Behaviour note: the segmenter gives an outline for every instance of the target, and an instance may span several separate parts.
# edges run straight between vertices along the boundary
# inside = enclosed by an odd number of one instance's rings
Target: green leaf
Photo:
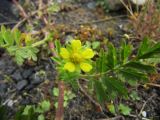
[[[59,40],[56,40],[55,42],[56,54],[57,52],[59,56],[61,45],[61,44]]]
[[[100,46],[100,42],[99,41],[96,41],[92,42],[92,48],[95,49],[99,48]]]
[[[56,107],[54,108],[58,108],[58,102],[55,102],[54,106]]]
[[[50,102],[46,100],[45,100],[41,102],[40,105],[41,108],[43,112],[49,111],[50,109]]]
[[[68,103],[67,101],[64,101],[63,106],[66,107],[67,107]]]
[[[146,73],[155,73],[156,71],[156,70],[155,66],[146,64],[139,62],[130,62],[123,67],[125,67],[134,68],[138,71]]]
[[[2,24],[1,29],[2,36],[5,34],[6,30],[5,26],[3,25]]]
[[[9,30],[9,29],[5,31],[3,35],[3,38],[6,44],[12,46],[14,43],[14,39],[12,35],[11,30]]]
[[[57,97],[59,96],[59,89],[58,88],[54,88],[53,91],[53,95]]]
[[[116,66],[117,62],[117,55],[116,50],[113,44],[111,43],[109,43],[108,48],[108,52],[107,59],[108,65],[110,68],[114,68]]]
[[[130,45],[128,44],[127,46],[126,41],[123,41],[121,45],[121,50],[120,48],[121,55],[120,53],[122,63],[126,63],[128,60],[128,59],[132,52],[132,45]]]
[[[43,114],[41,114],[38,116],[38,120],[45,120],[45,118]]]
[[[147,75],[138,71],[134,69],[128,68],[122,68],[124,69],[120,69],[118,72],[118,76],[120,79],[129,83],[131,82],[132,83],[136,83],[136,82],[141,80],[144,81],[148,80],[148,79]]]
[[[108,108],[111,113],[114,114],[116,113],[115,108],[116,107],[112,104],[110,104],[106,106],[108,107]]]
[[[106,100],[106,96],[105,91],[103,87],[101,82],[99,81],[95,81],[94,84],[94,86],[96,93],[97,98],[100,103],[102,103]]]
[[[107,60],[106,62],[107,57],[105,52],[103,51],[105,50],[101,50],[99,54],[99,58],[97,58],[96,63],[96,67],[95,67],[97,72],[101,73],[107,71],[108,67],[107,69]]]
[[[4,44],[4,42],[3,37],[1,31],[0,34],[0,46],[3,46]]]
[[[26,49],[27,55],[26,59],[27,58],[30,60],[37,61],[37,55],[35,54],[37,54],[39,50],[37,48],[33,47],[27,47]]]
[[[131,111],[131,110],[132,109],[127,106],[123,104],[120,104],[118,108],[119,108],[121,114],[122,113],[124,115],[129,115]]]
[[[24,115],[28,115],[30,110],[32,107],[31,105],[27,105],[24,109],[22,114]]]
[[[150,45],[149,38],[145,37],[141,43],[139,48],[138,51],[137,57],[138,55],[138,57],[142,55],[149,49]]]
[[[21,32],[17,29],[14,29],[12,33],[15,41],[17,45],[20,45]]]
[[[160,42],[157,43],[153,45],[146,42],[148,40],[144,40],[144,44],[142,41],[142,46],[141,44],[140,49],[138,53],[138,57],[136,58],[141,59],[154,58],[157,53],[159,55],[157,56],[159,59],[160,49]],[[147,48],[148,46],[148,50]]]
[[[133,91],[130,93],[130,98],[131,96],[132,100],[136,101],[134,100],[140,100],[140,98],[137,93],[138,92]]]
[[[109,97],[110,97],[111,92],[113,94],[115,94],[116,93],[125,97],[127,97],[127,90],[125,86],[124,87],[124,83],[119,80],[115,78],[109,77],[105,77],[101,80],[103,80],[103,82],[107,89],[106,90],[108,94]],[[108,98],[111,99],[112,99],[112,98]]]
[[[65,102],[66,101],[69,99],[68,96],[65,95],[64,98]]]
[[[47,10],[47,11],[51,13],[58,12],[60,9],[59,5],[57,3],[53,3],[55,4],[50,5]]]

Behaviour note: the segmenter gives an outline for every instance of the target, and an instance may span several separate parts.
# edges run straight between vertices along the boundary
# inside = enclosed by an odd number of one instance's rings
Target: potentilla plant
[[[138,49],[134,50],[132,45],[123,40],[119,48],[115,48],[115,47],[112,43],[108,42],[106,49],[100,49],[100,51],[94,51],[89,47],[83,43],[79,40],[72,40],[64,45],[63,45],[58,41],[52,41],[52,37],[50,34],[46,34],[44,40],[36,42],[29,42],[29,44],[21,41],[21,33],[18,31],[20,30],[12,31],[3,27],[2,26],[0,33],[0,47],[7,49],[8,53],[16,58],[17,62],[18,63],[22,64],[25,59],[34,60],[37,58],[36,54],[38,51],[38,47],[46,42],[55,42],[51,45],[52,52],[53,50],[54,55],[51,59],[56,63],[57,73],[57,78],[60,82],[59,93],[58,108],[63,107],[64,93],[64,85],[70,85],[76,90],[78,88],[82,89],[80,81],[84,79],[86,88],[85,93],[89,93],[90,98],[97,99],[99,103],[100,103],[102,107],[108,102],[112,100],[113,101],[118,98],[128,98],[128,91],[126,85],[134,86],[138,83],[145,83],[149,78],[149,74],[156,73],[156,64],[159,63],[160,58],[159,53],[160,55],[160,43],[152,43],[150,39],[144,38]],[[56,120],[60,120],[64,117],[57,113],[62,110],[57,110]]]

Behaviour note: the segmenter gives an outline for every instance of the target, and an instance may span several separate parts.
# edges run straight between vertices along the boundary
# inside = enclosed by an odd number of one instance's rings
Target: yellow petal
[[[79,40],[73,40],[72,39],[71,44],[73,50],[77,50],[81,49],[82,45],[81,46],[81,41]]]
[[[92,66],[90,64],[86,63],[82,63],[81,62],[80,67],[84,72],[89,72],[92,68]]]
[[[70,72],[74,72],[75,70],[75,66],[72,62],[68,62],[64,65],[64,69],[69,71]]]
[[[61,48],[60,53],[60,54],[63,59],[68,59],[70,54],[66,48]]]
[[[94,57],[94,53],[92,49],[88,48],[82,52],[83,59],[84,58],[89,59]]]

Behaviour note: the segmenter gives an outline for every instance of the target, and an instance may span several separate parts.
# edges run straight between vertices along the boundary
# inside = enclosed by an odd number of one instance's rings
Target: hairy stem
[[[64,101],[64,92],[65,86],[63,81],[59,81],[58,86],[59,90],[58,103],[58,107],[56,111],[56,115],[55,120],[63,120],[64,113],[64,109],[63,105]]]
[[[58,101],[58,108],[56,110],[56,115],[55,120],[63,120],[64,113],[64,109],[63,105],[64,101],[64,93],[65,85],[63,81],[59,80],[58,85],[59,92]],[[49,43],[49,47],[52,53],[52,56],[56,56],[56,53],[54,51],[54,43],[50,41]]]

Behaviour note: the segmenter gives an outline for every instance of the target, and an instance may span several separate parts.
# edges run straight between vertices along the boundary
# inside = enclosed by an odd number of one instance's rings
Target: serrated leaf
[[[146,44],[149,46],[146,47],[147,46],[142,44],[143,45],[139,47],[141,48],[139,51],[141,52],[138,52],[138,57],[136,58],[141,59],[153,58],[152,57],[154,58],[156,54],[160,54],[160,42],[157,43],[153,45],[149,44]],[[146,50],[140,50],[143,49],[142,48]],[[159,57],[158,55],[157,57]],[[148,47],[148,50],[147,48]]]
[[[114,68],[116,66],[117,62],[117,55],[116,50],[113,44],[111,43],[109,43],[108,48],[108,52],[107,59],[108,65],[110,68]]]
[[[128,46],[124,40],[121,45],[121,47],[120,51],[121,53],[120,52],[121,59],[122,62],[125,63],[127,62],[129,57],[132,52],[132,45],[128,44]]]
[[[14,39],[12,35],[11,30],[9,30],[9,29],[5,31],[3,35],[3,38],[5,42],[7,45],[11,45],[11,47],[14,43]]]
[[[120,104],[118,107],[118,108],[123,115],[129,115],[131,111],[131,110],[132,109],[127,106],[123,104]]]
[[[107,57],[105,52],[103,51],[105,50],[101,50],[99,54],[99,58],[97,58],[96,63],[96,71],[100,73],[104,72],[108,69],[107,66],[107,60],[106,62]]]
[[[13,37],[16,43],[16,45],[20,45],[21,32],[17,29],[14,29],[12,33],[13,35]]]
[[[102,103],[106,100],[106,96],[105,91],[103,87],[101,82],[99,81],[95,81],[94,86],[96,93],[97,98],[100,103]]]
[[[123,67],[126,67],[133,68],[137,70],[138,71],[148,73],[155,73],[156,71],[156,70],[155,66],[151,65],[149,65],[139,62],[130,62]]]
[[[145,37],[141,43],[139,49],[138,48],[138,52],[137,56],[141,56],[142,55],[148,50],[150,45],[149,38]]]
[[[123,68],[125,69],[121,69],[118,71],[118,75],[120,79],[126,82],[134,81],[131,83],[135,82],[134,83],[141,80],[144,81],[148,80],[148,79],[147,75],[138,71],[134,69],[128,68]]]
[[[125,86],[124,87],[124,83],[119,80],[115,78],[108,77],[104,77],[103,80],[103,82],[107,89],[105,90],[108,91],[108,94],[114,93],[112,94],[118,93],[120,95],[127,97],[127,90]]]

